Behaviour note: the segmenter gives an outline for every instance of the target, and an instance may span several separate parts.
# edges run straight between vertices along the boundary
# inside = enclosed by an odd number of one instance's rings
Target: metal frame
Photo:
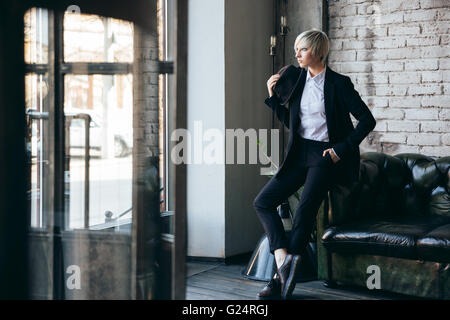
[[[127,74],[132,73],[132,63],[93,63],[76,62],[72,63],[60,63],[60,72],[63,74],[92,75],[93,74],[114,75],[119,74]],[[49,72],[50,68],[45,64],[26,64],[26,73],[40,74],[44,74]],[[171,65],[165,67],[165,65],[161,68],[170,70]]]
[[[53,298],[57,300],[64,299],[64,271],[62,247],[62,234],[65,224],[65,175],[64,173],[66,169],[65,165],[66,159],[64,155],[65,147],[65,125],[63,105],[64,101],[64,74],[61,73],[60,68],[63,58],[63,18],[64,12],[54,10],[53,13],[53,33],[49,33],[49,44],[54,46],[53,55],[53,75],[52,79],[54,82],[54,109],[55,143],[54,162],[55,166],[54,209],[53,244],[54,242],[53,253],[53,257],[54,261],[53,266]]]
[[[84,147],[85,155],[85,167],[84,174],[85,172],[84,183],[84,228],[87,229],[89,228],[89,220],[90,216],[89,212],[90,196],[90,128],[91,118],[89,114],[79,113],[81,114],[69,115],[65,116],[66,123],[65,130],[66,134],[66,138],[65,149],[66,147],[65,155],[70,154],[70,136],[70,124],[68,125],[73,119],[80,119],[84,121],[85,127],[85,143]]]
[[[175,202],[174,233],[173,259],[172,288],[172,298],[176,300],[185,299],[186,291],[186,264],[187,242],[187,199],[186,195],[187,185],[187,175],[186,164],[180,164],[175,167],[175,193],[176,197]],[[188,6],[187,1],[181,0],[176,0],[175,17],[175,46],[174,50],[175,54],[176,71],[175,76],[175,106],[173,112],[175,116],[175,123],[177,128],[187,128],[187,32]]]

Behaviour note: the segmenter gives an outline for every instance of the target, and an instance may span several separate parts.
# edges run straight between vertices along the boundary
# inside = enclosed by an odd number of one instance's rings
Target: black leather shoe
[[[296,275],[299,268],[299,265],[301,257],[300,255],[292,255],[292,260],[290,264],[290,271],[288,276],[283,287],[282,294],[282,299],[286,299],[290,298],[295,287],[296,283]]]
[[[281,288],[281,292],[283,292],[285,288],[286,280],[287,282],[290,273],[290,269],[293,256],[291,254],[287,254],[283,263],[277,270],[278,277],[280,280]]]
[[[281,297],[281,285],[280,281],[278,277],[274,278],[272,278],[261,291],[256,295],[261,298]]]

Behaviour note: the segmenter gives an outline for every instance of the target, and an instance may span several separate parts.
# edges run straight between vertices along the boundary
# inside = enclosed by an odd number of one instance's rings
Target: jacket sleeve
[[[280,104],[277,96],[275,94],[271,96],[273,97],[266,98],[265,103],[267,105],[275,112],[279,120],[289,129],[289,110],[285,107],[281,105]]]
[[[354,86],[349,77],[345,77],[344,85],[340,94],[346,111],[351,113],[358,121],[356,128],[347,136],[345,140],[337,143],[333,147],[333,148],[340,159],[346,159],[351,154],[353,150],[356,150],[359,145],[366,136],[374,129],[376,122],[372,114],[367,106],[361,98],[358,92],[354,88]]]

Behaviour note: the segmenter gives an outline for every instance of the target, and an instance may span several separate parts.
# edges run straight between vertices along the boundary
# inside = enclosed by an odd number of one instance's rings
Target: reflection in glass
[[[31,299],[151,299],[158,277],[154,269],[159,238],[159,225],[157,164],[154,158],[147,155],[148,149],[157,143],[154,136],[155,98],[138,100],[133,107],[133,82],[138,82],[134,92],[141,93],[145,77],[144,72],[136,72],[137,78],[130,74],[110,74],[115,72],[122,73],[124,69],[121,64],[110,64],[104,74],[79,74],[81,68],[75,70],[60,63],[81,62],[85,67],[97,62],[120,62],[133,63],[133,26],[129,22],[91,15],[64,13],[64,21],[50,10],[47,16],[58,26],[63,26],[63,41],[51,42],[60,35],[59,30],[49,30],[49,40],[43,41],[45,30],[54,25],[38,19],[38,9],[31,9],[25,16],[27,63],[45,63],[47,49],[50,57],[47,68],[28,66],[27,71],[40,73],[48,69],[49,75],[32,74],[26,77],[26,105],[29,122],[29,135],[28,142],[30,163],[34,160],[29,187],[31,229],[29,233],[28,267]],[[138,128],[134,135],[136,140],[133,146],[133,126]],[[51,74],[56,69],[64,73]],[[96,66],[92,70],[102,70]],[[64,56],[59,59],[61,50]]]
[[[25,78],[25,91],[27,119],[27,138],[26,140],[28,159],[30,165],[31,173],[30,185],[27,191],[30,204],[30,219],[31,227],[38,228],[44,227],[45,215],[47,211],[46,201],[48,188],[46,171],[49,167],[50,161],[48,134],[49,134],[48,119],[48,97],[47,99],[48,89],[46,75],[27,75]]]
[[[25,41],[24,45],[25,63],[32,63],[43,64],[48,63],[48,12],[46,9],[38,8],[32,8],[27,11],[24,17],[24,26],[25,24],[24,33]]]
[[[90,15],[66,12],[64,18],[64,62],[133,62],[133,24],[126,21],[103,17],[95,15]]]
[[[94,229],[109,228],[114,221],[116,230],[130,232],[131,224],[132,188],[132,149],[133,145],[132,114],[132,75],[67,75],[65,79],[65,97],[64,108],[66,119],[66,153],[69,157],[69,174],[66,191],[68,195],[66,199],[68,211],[66,215],[69,229],[85,228],[84,220],[87,213],[85,206],[88,201],[89,227]],[[87,157],[86,139],[87,127],[89,131],[89,162],[86,161]],[[89,166],[89,175],[87,178],[85,168]],[[90,191],[86,197],[86,187]]]

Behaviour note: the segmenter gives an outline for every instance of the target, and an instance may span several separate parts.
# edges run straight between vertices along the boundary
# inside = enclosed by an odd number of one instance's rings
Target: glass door
[[[25,39],[24,50],[28,73],[25,77],[25,102],[27,126],[26,141],[26,146],[29,176],[27,190],[27,195],[29,204],[28,227],[29,264],[32,268],[29,273],[31,298],[40,299],[49,299],[53,298],[54,236],[54,193],[55,171],[54,152],[55,148],[54,121],[54,98],[52,68],[53,61],[51,55],[53,48],[50,42],[50,31],[53,27],[51,13],[47,10],[39,8],[32,8],[24,15]]]
[[[145,174],[152,171],[151,163],[141,163],[142,148],[135,148],[143,131],[135,132],[134,127],[141,127],[142,121],[136,114],[136,100],[133,96],[136,84],[133,78],[134,46],[134,24],[127,21],[76,12],[59,12],[33,7],[25,13],[25,61],[27,65],[26,86],[27,142],[29,182],[27,187],[29,206],[29,269],[31,299],[149,299],[157,297],[155,263],[158,238],[158,220],[147,216],[159,217],[159,179]],[[144,239],[154,247],[141,248],[140,241]],[[147,188],[155,183],[158,188]]]

